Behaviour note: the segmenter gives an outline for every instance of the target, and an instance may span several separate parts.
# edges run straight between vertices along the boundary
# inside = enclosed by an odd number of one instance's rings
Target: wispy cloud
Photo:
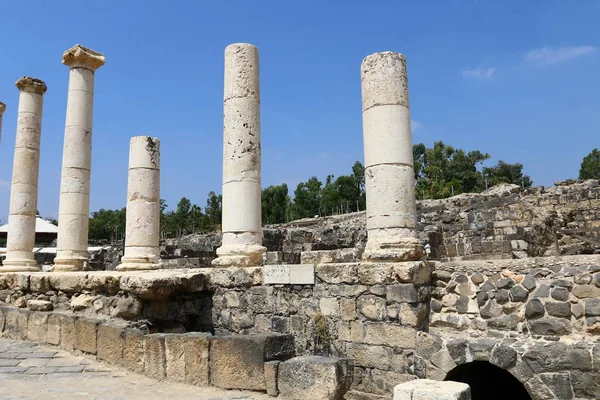
[[[593,46],[568,46],[555,48],[546,46],[542,48],[532,50],[527,53],[525,57],[526,62],[542,66],[565,61],[594,53],[598,49]]]
[[[10,182],[0,178],[0,188],[6,188],[10,187]]]
[[[326,159],[330,157],[331,155],[331,153],[329,152],[321,152],[320,154],[319,152],[319,157],[323,159]]]
[[[411,120],[411,128],[412,132],[414,132],[419,129],[422,125],[421,123],[415,120]]]
[[[476,67],[474,68],[465,68],[461,70],[461,75],[466,78],[476,79],[480,80],[484,80],[492,78],[496,69],[495,67],[484,68],[480,67]]]

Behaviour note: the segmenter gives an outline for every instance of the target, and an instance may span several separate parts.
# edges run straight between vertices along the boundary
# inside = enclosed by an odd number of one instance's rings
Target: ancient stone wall
[[[570,181],[545,189],[541,187],[523,189],[514,185],[501,185],[479,194],[463,194],[446,199],[417,201],[419,232],[421,239],[430,245],[430,259],[446,261],[523,258],[556,255],[558,251],[562,255],[595,253],[600,249],[600,182],[593,180],[574,182]],[[281,261],[288,263],[299,263],[302,251],[355,248],[360,258],[366,242],[365,212],[330,217],[300,220],[286,224],[265,226],[263,243],[270,252],[281,252]],[[220,243],[220,235],[216,233],[207,235],[191,235],[178,239],[168,239],[163,247],[163,254],[177,254],[200,258],[201,265],[209,266]]]

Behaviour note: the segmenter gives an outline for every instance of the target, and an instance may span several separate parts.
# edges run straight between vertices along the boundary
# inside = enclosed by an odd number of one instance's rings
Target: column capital
[[[47,87],[44,81],[39,79],[25,76],[17,80],[15,84],[18,89],[22,92],[30,92],[42,95],[47,91]]]
[[[105,55],[80,45],[77,44],[64,52],[63,55],[62,63],[72,68],[76,68],[79,67],[88,69],[94,71],[105,64]]]
[[[6,109],[6,105],[4,103],[0,102],[0,116],[2,116]]]

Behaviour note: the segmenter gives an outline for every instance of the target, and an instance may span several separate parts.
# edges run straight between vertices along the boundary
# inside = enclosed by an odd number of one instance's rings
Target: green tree
[[[476,167],[491,156],[487,153],[483,153],[478,150],[466,152],[440,142],[434,142],[433,148],[427,148],[422,144],[413,145],[413,156],[415,163],[416,194],[418,198],[443,198],[462,193],[481,191],[484,186],[483,178]]]
[[[294,200],[292,205],[290,208],[291,219],[296,219],[308,217],[312,217],[320,214],[321,200],[321,193],[322,183],[315,177],[311,177],[308,181],[299,183],[294,193]]]
[[[93,240],[106,240],[115,241],[120,239],[125,232],[126,218],[126,208],[121,208],[123,209],[111,210],[100,209],[99,211],[92,212],[89,221],[89,238]]]
[[[212,190],[208,195],[207,203],[205,209],[205,213],[207,217],[208,224],[213,226],[221,224],[222,216],[222,195],[217,195]]]
[[[590,153],[582,159],[581,167],[579,173],[579,179],[600,179],[600,151],[596,148]]]
[[[485,177],[487,177],[489,186],[496,185],[502,183],[506,183],[519,185],[523,187],[531,187],[533,183],[528,175],[524,175],[522,171],[523,165],[519,163],[510,164],[500,160],[495,166],[483,168],[483,173]]]
[[[290,199],[288,193],[288,188],[285,183],[281,185],[272,185],[262,190],[261,196],[262,218],[262,224],[269,224],[282,223],[286,221],[286,212],[290,204]]]

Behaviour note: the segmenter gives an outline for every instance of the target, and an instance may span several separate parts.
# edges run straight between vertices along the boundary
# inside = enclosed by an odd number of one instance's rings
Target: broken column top
[[[373,54],[366,57],[361,64],[362,100],[363,112],[375,106],[386,105],[399,105],[409,107],[408,89],[406,67],[406,57],[402,54],[388,51]]]
[[[226,47],[225,52],[225,76],[224,99],[251,97],[260,102],[259,69],[259,57],[257,47],[251,44],[243,43],[235,43]]]
[[[63,55],[62,63],[72,68],[77,68],[79,67],[89,69],[93,71],[105,64],[105,56],[102,54],[86,47],[77,44],[64,52]]]
[[[3,114],[6,108],[6,105],[4,103],[0,102],[0,117]]]
[[[25,76],[17,80],[15,84],[18,89],[23,92],[30,92],[42,95],[46,92],[47,88],[45,82],[39,79]]]

